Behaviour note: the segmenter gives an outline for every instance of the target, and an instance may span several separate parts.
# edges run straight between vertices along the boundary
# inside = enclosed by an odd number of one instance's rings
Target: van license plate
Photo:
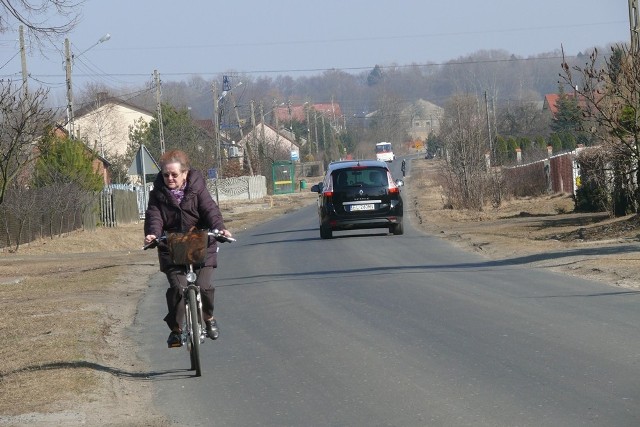
[[[351,211],[363,211],[374,210],[375,208],[374,204],[359,204],[355,205],[351,205],[350,210]]]

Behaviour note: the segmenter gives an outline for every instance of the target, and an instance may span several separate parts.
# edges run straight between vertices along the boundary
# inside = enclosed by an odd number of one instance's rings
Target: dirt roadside
[[[22,248],[16,253],[0,253],[0,334],[15,344],[0,349],[0,425],[27,426],[41,425],[152,426],[170,425],[167,420],[154,414],[152,403],[152,384],[147,375],[148,367],[135,356],[135,344],[128,339],[128,328],[132,325],[139,295],[144,292],[149,276],[157,272],[157,261],[154,253],[140,251],[142,224],[133,224],[112,229],[101,229],[94,233],[79,232],[61,238],[38,242]],[[489,259],[507,259],[522,266],[546,268],[603,282],[609,285],[631,289],[640,289],[639,220],[635,217],[613,220],[602,214],[573,214],[573,202],[569,197],[559,196],[506,201],[500,208],[479,213],[444,210],[441,189],[437,183],[438,163],[431,160],[413,160],[405,192],[405,217],[426,232],[439,236],[465,249],[477,252]],[[251,203],[222,203],[221,207],[229,228],[235,232],[316,202],[315,194],[306,192],[274,197]],[[30,327],[18,333],[10,319],[26,320]]]
[[[456,211],[444,208],[444,200],[438,178],[441,173],[440,164],[433,160],[417,159],[412,162],[408,188],[409,192],[408,215],[413,215],[416,222],[422,230],[441,237],[464,249],[476,252],[491,260],[508,260],[512,264],[537,268],[544,268],[605,283],[612,286],[640,290],[640,216],[636,215],[620,218],[611,218],[605,213],[575,213],[573,199],[567,195],[553,195],[541,197],[506,200],[496,209],[489,207],[482,212]]]

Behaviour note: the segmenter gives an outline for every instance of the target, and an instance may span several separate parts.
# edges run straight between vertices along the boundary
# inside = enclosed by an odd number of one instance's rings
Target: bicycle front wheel
[[[195,289],[188,289],[188,302],[191,326],[191,350],[190,348],[192,368],[195,368],[195,376],[201,376],[201,364],[200,351],[201,343],[200,339],[201,333],[201,325],[198,316],[198,304]]]

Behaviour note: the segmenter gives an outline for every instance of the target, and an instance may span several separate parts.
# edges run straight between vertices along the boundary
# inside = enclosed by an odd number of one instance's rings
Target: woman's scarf
[[[180,188],[176,189],[170,189],[171,194],[172,194],[177,201],[177,202],[179,206],[184,196],[184,194],[186,186],[186,179],[185,182]]]

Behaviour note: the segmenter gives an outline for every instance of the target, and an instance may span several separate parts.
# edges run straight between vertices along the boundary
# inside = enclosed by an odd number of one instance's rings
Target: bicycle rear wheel
[[[189,289],[188,292],[189,318],[190,317],[191,334],[190,338],[191,344],[190,352],[192,369],[195,369],[195,376],[201,376],[200,342],[201,330],[201,325],[198,320],[198,305],[196,295],[196,291],[193,289]]]

